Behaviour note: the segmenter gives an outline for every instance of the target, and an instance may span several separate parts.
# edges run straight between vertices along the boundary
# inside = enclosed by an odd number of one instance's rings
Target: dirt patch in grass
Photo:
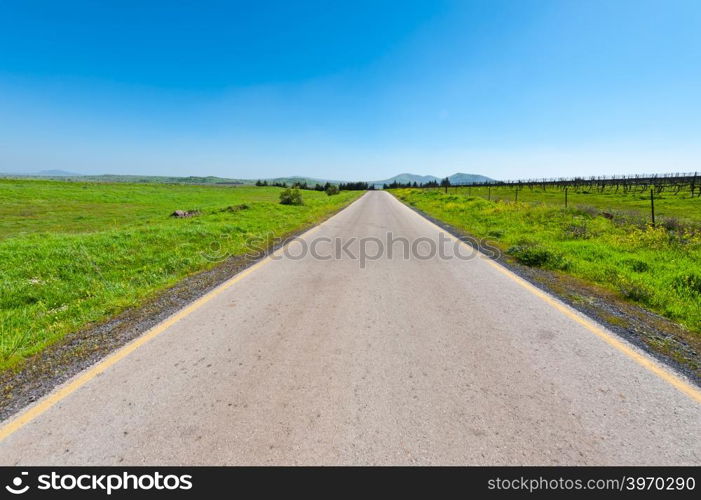
[[[564,302],[598,322],[621,337],[644,350],[662,362],[683,373],[701,387],[701,338],[677,324],[661,316],[623,299],[614,292],[572,276],[560,272],[519,264],[512,256],[503,255],[495,260],[521,277],[543,290],[559,298]],[[439,220],[414,207],[406,205],[413,210],[455,236],[464,240],[471,235]]]

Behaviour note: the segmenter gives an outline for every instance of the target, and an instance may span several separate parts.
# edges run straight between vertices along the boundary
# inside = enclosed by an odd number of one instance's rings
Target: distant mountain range
[[[210,176],[202,177],[195,176],[183,177],[157,176],[123,175],[106,174],[102,175],[85,175],[59,170],[44,170],[36,173],[0,173],[0,176],[15,177],[44,178],[76,181],[103,182],[161,183],[211,185],[252,185],[259,179],[239,179]],[[396,182],[404,184],[411,183],[424,184],[432,181],[441,182],[441,178],[430,175],[419,175],[407,173],[403,173],[387,179],[367,182],[371,185],[380,188],[385,184]],[[289,185],[296,183],[306,183],[310,185],[328,183],[337,184],[344,181],[326,179],[322,179],[299,176],[290,177],[260,178],[270,183],[285,183]],[[482,175],[461,173],[456,173],[448,177],[452,185],[487,182],[494,179]]]
[[[43,170],[37,173],[36,175],[41,176],[80,176],[81,174],[61,170],[57,170],[53,169],[55,170]]]
[[[439,182],[443,179],[430,175],[419,175],[407,173],[403,173],[387,179],[378,181],[372,181],[371,184],[373,184],[377,187],[381,187],[385,184],[391,184],[392,182],[396,182],[404,184],[411,183],[424,184],[432,181]],[[456,173],[448,177],[452,185],[460,185],[486,182],[493,181],[491,178],[477,174]]]
[[[21,172],[0,173],[0,175],[11,176],[36,177],[66,177],[81,176],[82,174],[60,170],[53,169],[55,170],[42,170],[37,172],[19,173]]]
[[[134,175],[110,174],[90,175],[74,173],[60,170],[45,170],[38,172],[26,173],[8,172],[0,172],[0,177],[15,177],[48,179],[91,182],[111,182],[144,183],[188,184],[207,185],[211,184],[226,185],[251,185],[256,183],[258,179],[245,179],[227,178],[212,176],[189,176],[185,177],[169,176]],[[313,185],[317,183],[323,184],[327,182],[337,184],[343,181],[310,178],[301,176],[289,176],[291,177],[261,178],[269,183],[285,183],[289,185],[296,183],[305,183]]]

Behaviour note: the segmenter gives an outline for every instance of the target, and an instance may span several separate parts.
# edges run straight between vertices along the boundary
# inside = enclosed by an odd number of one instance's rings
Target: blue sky
[[[29,172],[53,168],[95,174],[213,175],[246,178],[298,175],[338,179],[379,179],[406,171],[441,176],[460,171],[509,178],[701,170],[701,5],[698,1],[532,0],[492,1],[216,2],[38,2],[0,1],[0,172]]]

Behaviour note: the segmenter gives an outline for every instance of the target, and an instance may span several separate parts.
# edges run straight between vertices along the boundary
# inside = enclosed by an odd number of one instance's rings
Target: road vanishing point
[[[370,192],[272,257],[263,259],[2,424],[0,462],[5,465],[173,465],[279,464],[638,465],[696,465],[701,463],[701,391],[682,376],[553,297],[542,292],[483,255],[465,258],[470,249],[462,245],[445,245],[454,255],[433,255],[421,249],[451,236],[385,192]],[[361,241],[386,241],[388,236],[418,244],[406,259],[399,242],[393,250],[362,263],[358,257]],[[335,241],[351,242],[337,257]],[[316,239],[315,256],[308,250]]]

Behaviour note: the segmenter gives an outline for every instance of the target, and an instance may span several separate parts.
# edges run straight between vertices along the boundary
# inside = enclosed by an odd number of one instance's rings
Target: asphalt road
[[[30,413],[5,423],[0,464],[153,465],[180,464],[686,464],[701,464],[701,406],[698,392],[672,372],[552,298],[540,296],[487,258],[457,259],[451,239],[443,256],[429,256],[429,241],[438,242],[440,230],[384,192],[371,192],[305,236],[307,254],[300,242],[291,244],[283,258],[262,261],[108,361],[84,374],[29,409]],[[363,263],[335,246],[335,237],[358,258],[361,237],[385,241],[389,232],[416,245],[405,260],[402,242],[394,242],[394,252]],[[377,254],[377,241],[366,240],[369,256]],[[308,251],[316,239],[316,258]]]

